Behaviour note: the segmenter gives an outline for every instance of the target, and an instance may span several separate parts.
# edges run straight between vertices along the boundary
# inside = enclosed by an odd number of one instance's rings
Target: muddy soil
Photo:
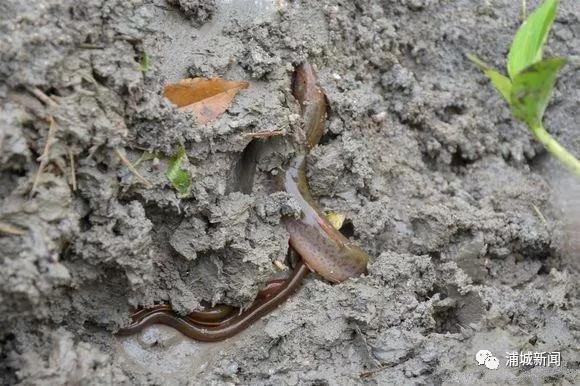
[[[472,52],[500,69],[521,16],[521,1],[419,0],[324,1],[244,0],[86,0],[6,1],[0,5],[0,383],[35,385],[78,384],[529,384],[580,384],[578,287],[580,243],[580,185],[555,163],[511,115],[509,109],[465,55]],[[285,259],[288,236],[279,219],[294,203],[276,188],[276,174],[291,156],[301,120],[289,85],[294,66],[307,60],[315,65],[331,108],[326,135],[307,160],[311,191],[323,208],[347,215],[347,233],[374,258],[367,275],[333,286],[313,274],[290,300],[237,337],[215,344],[194,343],[170,328],[154,326],[135,336],[119,339],[114,334],[135,307],[167,302],[183,314],[205,302],[248,306],[263,284],[279,273],[273,261]],[[217,76],[251,82],[218,121],[198,126],[190,114],[176,111],[160,94],[165,84],[194,76]],[[580,156],[580,75],[571,64],[561,74],[545,125],[565,147]],[[548,55],[580,56],[580,2],[563,0],[548,45]],[[164,175],[168,160],[181,144],[186,148],[193,184],[190,198],[179,199]],[[506,352],[561,352],[561,366],[506,366]],[[478,366],[474,355],[483,348],[491,351],[500,361],[497,371]],[[254,141],[251,133],[282,130],[282,137]],[[129,160],[151,187],[138,178],[121,159]]]

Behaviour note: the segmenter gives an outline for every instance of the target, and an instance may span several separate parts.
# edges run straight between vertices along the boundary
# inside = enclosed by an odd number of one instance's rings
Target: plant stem
[[[123,153],[121,153],[119,149],[115,148],[114,151],[123,164],[125,164],[127,167],[137,178],[139,180],[148,188],[152,188],[153,184],[143,177],[133,165],[126,157]]]
[[[57,130],[57,126],[53,117],[49,115],[49,127],[44,148],[42,155],[37,159],[41,161],[40,162],[37,172],[34,178],[33,183],[31,190],[29,194],[29,199],[33,197],[39,182],[44,169],[48,163],[49,159],[49,154],[51,147],[53,139]]]
[[[580,161],[577,159],[556,141],[545,129],[540,123],[538,125],[530,127],[531,130],[537,140],[544,145],[544,146],[550,153],[570,170],[580,178]]]

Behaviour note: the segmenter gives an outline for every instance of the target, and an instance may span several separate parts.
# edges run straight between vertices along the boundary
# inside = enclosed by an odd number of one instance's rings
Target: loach
[[[209,342],[221,341],[233,336],[247,328],[254,322],[274,309],[283,302],[297,289],[308,272],[308,268],[299,260],[289,278],[283,281],[272,281],[265,288],[261,290],[251,306],[241,313],[233,316],[229,314],[217,325],[210,325],[199,323],[199,320],[190,314],[185,317],[180,316],[171,310],[169,306],[165,305],[156,306],[152,309],[138,311],[132,315],[133,321],[131,325],[118,331],[117,335],[131,335],[137,333],[147,326],[158,323],[171,326],[190,338],[200,341]],[[209,311],[197,311],[203,314],[213,312]]]
[[[296,70],[293,83],[293,93],[300,104],[305,125],[304,132],[306,139],[301,152],[291,160],[289,166],[284,174],[283,188],[299,203],[302,213],[300,219],[288,218],[283,220],[290,237],[290,244],[302,258],[308,267],[329,281],[337,283],[366,272],[369,256],[361,249],[350,241],[336,229],[332,225],[317,206],[309,191],[305,170],[307,153],[317,145],[324,131],[327,106],[325,95],[317,84],[316,78],[312,67],[308,64],[304,64]]]

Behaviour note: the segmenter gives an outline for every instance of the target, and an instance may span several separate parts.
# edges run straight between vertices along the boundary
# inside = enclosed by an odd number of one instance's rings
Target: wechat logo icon
[[[499,365],[499,360],[488,350],[479,350],[476,354],[476,360],[479,366],[483,365],[487,368],[491,370],[495,370],[498,369]]]

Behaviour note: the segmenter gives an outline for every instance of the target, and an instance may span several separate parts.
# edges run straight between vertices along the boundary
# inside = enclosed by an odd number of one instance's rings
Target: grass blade
[[[506,102],[510,103],[510,99],[512,86],[511,80],[507,77],[500,73],[495,70],[475,56],[471,54],[467,54],[467,57],[476,65],[480,68],[491,81],[494,86],[499,92]]]
[[[513,81],[519,72],[542,59],[542,54],[543,48],[556,15],[559,0],[545,0],[543,4],[536,9],[520,27],[517,32],[512,43],[508,56],[508,74]]]

